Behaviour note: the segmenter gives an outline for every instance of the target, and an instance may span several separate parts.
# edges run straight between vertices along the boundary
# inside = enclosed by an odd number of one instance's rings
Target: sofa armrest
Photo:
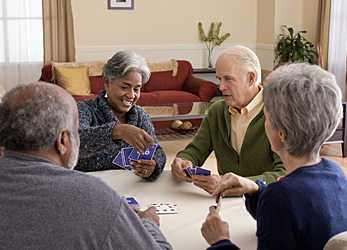
[[[218,90],[217,86],[213,83],[209,81],[199,78],[195,77],[192,75],[188,77],[183,86],[183,90],[191,93],[200,97],[201,101],[207,102],[217,95],[217,90]]]

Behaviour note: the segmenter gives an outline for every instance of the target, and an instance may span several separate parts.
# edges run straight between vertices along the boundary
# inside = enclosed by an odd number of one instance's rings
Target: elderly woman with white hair
[[[83,171],[91,171],[121,168],[112,162],[123,148],[132,147],[143,153],[149,146],[157,142],[153,125],[148,114],[140,107],[136,105],[140,95],[142,85],[146,83],[150,76],[150,72],[144,58],[131,51],[119,51],[104,65],[103,74],[105,91],[101,92],[94,100],[89,100],[79,103],[78,107],[80,119],[80,136],[81,140],[80,155],[78,163],[75,169]],[[147,160],[137,160],[131,162],[135,174],[147,180],[153,180],[160,175],[165,165],[166,157],[162,148],[158,146],[154,154],[153,159]]]
[[[281,67],[271,73],[266,82],[263,95],[265,108],[265,129],[273,150],[280,156],[287,171],[286,175],[276,182],[267,185],[261,181],[253,181],[231,173],[223,176],[214,195],[220,195],[225,196],[239,194],[246,194],[246,208],[257,221],[258,249],[322,249],[330,237],[343,231],[347,230],[347,183],[346,176],[341,169],[335,162],[320,157],[319,152],[323,143],[333,134],[341,118],[342,113],[341,92],[333,75],[316,66],[305,64],[294,64]],[[210,207],[210,212],[201,230],[208,243],[212,245],[209,249],[239,249],[229,239],[228,224],[219,217],[214,207]]]

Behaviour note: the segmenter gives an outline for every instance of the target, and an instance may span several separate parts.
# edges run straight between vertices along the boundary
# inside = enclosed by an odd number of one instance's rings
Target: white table
[[[155,202],[175,202],[178,206],[179,214],[160,215],[160,226],[164,234],[172,245],[174,249],[181,250],[199,249],[200,250],[205,249],[209,246],[202,236],[200,230],[202,223],[205,219],[210,205],[214,205],[214,200],[209,194],[190,183],[179,183],[173,179],[170,172],[166,170],[155,182],[147,182],[136,176],[132,172],[123,170],[109,170],[89,173],[102,179],[122,196],[132,196],[136,198],[142,207]],[[223,219],[228,222],[232,241],[236,244],[243,250],[252,250],[256,249],[256,222],[247,212],[242,198],[224,198],[222,203],[221,214]]]

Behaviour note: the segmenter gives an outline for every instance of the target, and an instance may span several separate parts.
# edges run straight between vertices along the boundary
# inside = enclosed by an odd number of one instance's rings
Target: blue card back
[[[152,145],[148,148],[145,150],[144,155],[143,153],[140,157],[140,160],[151,160],[153,158],[155,151],[158,146],[158,144],[154,144]]]
[[[129,155],[128,159],[131,160],[139,160],[141,154],[136,149],[132,149],[131,153]]]
[[[210,170],[205,169],[200,167],[196,167],[196,175],[202,175],[207,176],[211,175],[211,174]]]
[[[131,168],[132,166],[130,165],[130,161],[129,157],[133,149],[132,147],[125,147],[127,148],[122,148],[122,150],[124,157],[124,165]]]
[[[119,151],[119,152],[112,162],[113,164],[117,165],[122,168],[124,168],[124,161],[122,153],[122,151]]]

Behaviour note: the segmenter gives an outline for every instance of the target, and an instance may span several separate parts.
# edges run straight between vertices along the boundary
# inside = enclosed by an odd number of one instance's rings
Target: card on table
[[[136,199],[133,197],[126,197],[126,200],[128,204],[129,205],[133,208],[138,209],[140,208],[140,206]]]
[[[178,208],[177,204],[168,202],[163,202],[159,203],[152,203],[151,206],[154,206],[157,214],[177,214],[178,212]]]

